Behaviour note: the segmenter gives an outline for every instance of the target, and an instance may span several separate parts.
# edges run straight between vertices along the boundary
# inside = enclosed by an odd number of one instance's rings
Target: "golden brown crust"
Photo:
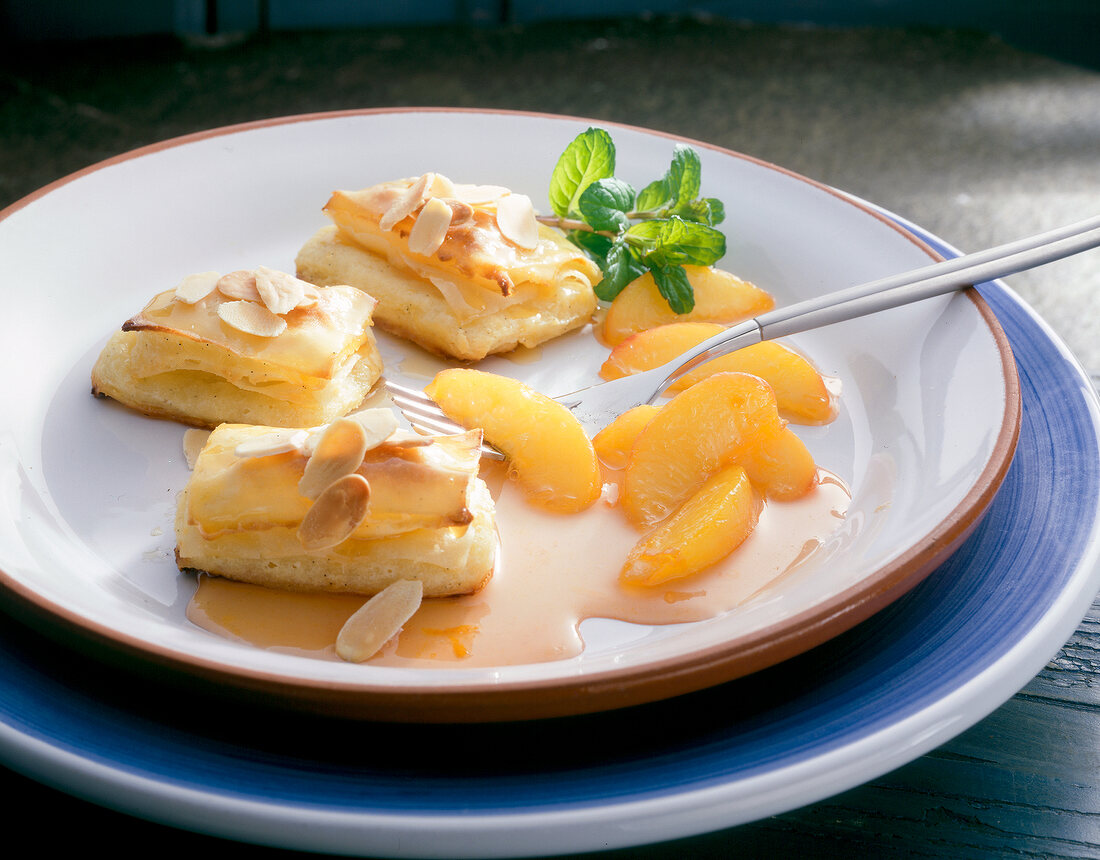
[[[460,322],[440,291],[427,281],[356,245],[333,225],[320,230],[303,246],[296,260],[298,276],[319,285],[350,284],[366,291],[379,300],[373,315],[375,326],[445,357],[476,362],[490,354],[506,352],[519,346],[533,347],[585,325],[590,319],[597,305],[590,281],[579,269],[575,275],[564,275],[554,291],[507,304],[495,311]]]
[[[492,575],[496,559],[496,531],[492,500],[484,483],[474,478],[470,496],[473,519],[468,527],[416,531],[371,541],[349,541],[332,551],[305,553],[291,529],[272,529],[262,533],[234,533],[211,540],[203,539],[197,527],[187,521],[187,491],[181,494],[176,520],[177,542],[176,559],[180,569],[204,572],[247,583],[295,591],[320,591],[374,594],[401,578],[422,581],[425,597],[452,596],[477,592]]]
[[[200,371],[178,370],[142,378],[132,374],[129,356],[143,331],[117,331],[109,340],[94,365],[91,376],[93,394],[98,397],[109,397],[148,416],[178,421],[192,426],[210,429],[227,422],[287,427],[307,427],[326,423],[354,409],[364,398],[382,373],[382,361],[372,336],[367,340],[347,375],[329,383],[306,402],[293,403],[237,387],[217,376]]]

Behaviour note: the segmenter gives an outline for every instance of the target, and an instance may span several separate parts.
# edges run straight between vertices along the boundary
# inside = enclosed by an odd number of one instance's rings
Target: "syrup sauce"
[[[621,511],[602,500],[581,514],[553,514],[529,504],[500,464],[488,463],[482,473],[495,497],[500,545],[496,571],[487,585],[474,595],[426,600],[401,633],[370,661],[370,665],[454,667],[495,666],[551,661],[579,655],[584,646],[578,628],[582,620],[596,617],[652,625],[704,620],[736,608],[809,559],[841,522],[850,500],[846,487],[830,473],[820,472],[817,487],[800,500],[785,503],[767,502],[755,531],[733,554],[706,571],[653,588],[620,586],[618,570],[640,534],[627,523]],[[188,619],[206,630],[267,649],[336,660],[334,644],[341,626],[366,599],[359,595],[300,594],[274,590],[202,575],[188,609]]]

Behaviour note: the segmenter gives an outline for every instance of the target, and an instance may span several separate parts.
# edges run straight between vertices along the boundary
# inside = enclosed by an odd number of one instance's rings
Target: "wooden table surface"
[[[0,58],[0,207],[73,170],[146,143],[205,128],[265,117],[332,109],[411,105],[446,105],[537,110],[629,123],[673,132],[758,156],[881,204],[967,251],[1096,214],[1100,205],[1100,73],[1013,49],[986,35],[930,30],[823,30],[750,26],[720,21],[656,21],[467,31],[434,29],[325,34],[277,34],[216,48],[147,40],[81,45],[46,51],[19,45]],[[747,856],[1100,857],[1100,606],[1095,605],[1068,643],[1023,690],[953,741],[867,785],[777,817],[681,842],[601,855],[615,857]],[[58,831],[44,838],[58,846],[110,845],[115,851],[167,845],[218,856],[291,856],[282,852],[172,830],[92,806],[5,770],[0,777],[10,829],[45,810]],[[1007,280],[1055,328],[1095,380],[1100,377],[1100,260],[1094,252]],[[15,623],[4,633],[31,647],[51,647]]]

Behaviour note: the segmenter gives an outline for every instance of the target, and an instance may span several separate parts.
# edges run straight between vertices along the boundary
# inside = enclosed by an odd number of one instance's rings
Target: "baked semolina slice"
[[[339,285],[317,288],[290,275],[262,267],[254,271],[207,272],[187,277],[177,288],[160,293],[112,335],[92,369],[92,393],[114,399],[145,414],[208,428],[227,422],[292,427],[325,424],[357,407],[382,373],[382,360],[371,328],[375,299],[358,289]]]
[[[533,347],[587,324],[598,305],[592,286],[602,277],[598,267],[558,230],[538,223],[529,198],[497,186],[457,185],[439,174],[429,173],[417,178],[384,183],[359,191],[335,191],[324,208],[335,224],[319,230],[300,250],[296,262],[298,276],[317,284],[349,283],[379,299],[374,318],[379,328],[416,343],[437,354],[461,360],[476,360],[521,346]]]
[[[177,566],[254,584],[290,590],[375,594],[400,579],[421,581],[425,598],[475,592],[493,573],[497,542],[493,502],[485,483],[478,478],[481,436],[478,430],[452,436],[421,437],[398,430],[380,441],[370,419],[390,410],[367,410],[324,427],[293,431],[247,425],[222,425],[212,432],[198,458],[190,480],[178,503],[176,522]],[[347,432],[356,424],[367,424],[367,433]],[[323,474],[320,483],[308,476]]]

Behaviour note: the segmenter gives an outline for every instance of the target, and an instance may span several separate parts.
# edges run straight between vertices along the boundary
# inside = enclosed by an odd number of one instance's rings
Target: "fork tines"
[[[406,387],[387,379],[384,385],[391,399],[416,431],[423,433],[447,435],[465,432],[465,428],[459,425],[445,415],[439,407],[422,391]],[[500,460],[504,458],[502,452],[487,444],[482,444],[482,456]]]

